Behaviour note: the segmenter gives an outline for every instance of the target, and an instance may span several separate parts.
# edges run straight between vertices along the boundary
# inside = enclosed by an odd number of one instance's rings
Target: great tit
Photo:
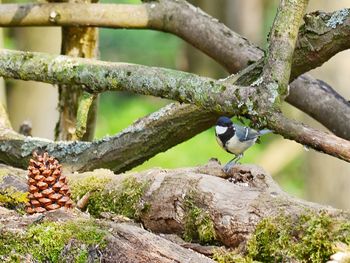
[[[224,170],[226,172],[242,157],[245,150],[254,145],[259,136],[266,134],[271,132],[271,130],[263,130],[257,131],[251,128],[239,125],[232,122],[230,118],[223,116],[218,119],[215,129],[216,139],[219,145],[228,152],[234,154],[235,158],[225,165]]]

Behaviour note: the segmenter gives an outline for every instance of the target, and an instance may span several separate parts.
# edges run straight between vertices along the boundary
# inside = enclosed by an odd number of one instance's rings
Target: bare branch
[[[207,54],[214,57],[227,68],[238,70],[246,66],[250,61],[254,61],[263,55],[262,50],[258,51],[245,39],[240,37],[229,29],[197,8],[184,1],[176,1],[162,0],[140,5],[110,4],[92,4],[88,5],[82,4],[27,4],[23,5],[7,4],[0,6],[0,26],[66,26],[71,25],[94,26],[118,28],[146,28],[159,30],[173,33],[181,37]],[[203,39],[208,39],[212,39],[206,43],[203,43]],[[193,26],[198,24],[203,25],[202,27]]]
[[[340,138],[334,135],[314,129],[298,122],[288,119],[281,114],[275,113],[269,120],[269,127],[278,133],[283,134],[284,137],[288,139],[292,139],[300,143],[310,147],[314,149],[325,153],[330,152],[338,152],[334,156],[344,160],[344,158],[350,160],[350,142]]]
[[[338,136],[350,140],[350,120],[350,108],[350,103],[346,100],[326,83],[320,80],[316,80],[307,74],[304,74],[291,83],[290,87],[291,91],[289,96],[286,99],[289,103],[302,110],[321,123]],[[343,120],[343,124],[339,125],[339,120]],[[298,91],[291,92],[296,89]]]

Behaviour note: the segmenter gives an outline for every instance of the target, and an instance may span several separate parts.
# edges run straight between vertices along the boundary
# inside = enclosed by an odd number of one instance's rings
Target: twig
[[[76,119],[76,125],[75,138],[73,139],[81,140],[85,134],[88,122],[88,117],[90,112],[91,106],[96,98],[96,95],[88,93],[83,91],[79,98],[77,114]]]

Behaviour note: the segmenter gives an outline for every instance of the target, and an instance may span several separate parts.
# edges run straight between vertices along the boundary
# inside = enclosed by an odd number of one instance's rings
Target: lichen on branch
[[[193,74],[169,69],[122,63],[105,62],[65,56],[58,56],[34,52],[26,52],[6,50],[4,49],[0,51],[0,76],[7,78],[12,78],[26,80],[35,80],[54,84],[81,85],[84,90],[91,93],[98,93],[106,91],[126,91],[146,95],[151,95],[197,105],[201,107],[222,113],[226,112],[235,113],[239,112],[238,102],[241,105],[245,103],[245,98],[254,90],[247,87],[242,88],[208,78],[198,76]],[[238,100],[235,94],[239,96]]]

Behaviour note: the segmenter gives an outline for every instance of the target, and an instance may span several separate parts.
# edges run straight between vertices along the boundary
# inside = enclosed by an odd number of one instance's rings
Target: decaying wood
[[[151,233],[137,226],[124,223],[114,224],[109,223],[113,228],[112,236],[108,243],[108,247],[104,256],[104,262],[121,262],[125,263],[152,262],[163,262],[167,263],[174,262],[185,262],[194,263],[201,262],[205,263],[214,262],[213,260],[195,252],[192,250],[184,248],[157,235]]]
[[[108,170],[98,170],[91,172],[69,175],[70,180],[82,180],[89,176],[95,176],[103,178],[110,178],[111,182],[106,187],[106,191],[114,189],[128,176],[133,176],[139,181],[148,181],[148,188],[142,196],[142,202],[149,204],[149,209],[140,215],[140,221],[146,229],[156,233],[175,234],[182,235],[184,230],[186,211],[186,204],[189,200],[208,214],[213,222],[217,240],[228,247],[235,247],[245,243],[259,222],[266,217],[275,217],[282,214],[294,216],[303,215],[306,211],[316,212],[325,211],[333,217],[346,220],[350,220],[350,213],[339,210],[326,206],[304,201],[293,197],[282,191],[269,175],[262,168],[252,165],[235,165],[229,175],[223,173],[221,165],[215,161],[211,161],[207,165],[193,168],[186,168],[170,170],[154,169],[138,173],[116,176]],[[3,177],[3,182],[7,182],[6,188],[10,185],[18,189],[23,189],[24,183],[24,171],[21,176],[17,176],[19,169],[16,169],[17,175],[10,175]],[[4,188],[4,184],[0,184],[0,190]]]
[[[155,262],[159,263],[182,262],[196,263],[198,262],[209,263],[214,261],[192,250],[184,248],[162,237],[147,231],[132,223],[121,223],[105,220],[98,220],[97,223],[102,229],[106,229],[108,233],[105,238],[107,242],[106,247],[99,250],[96,256],[100,262],[133,263],[142,263]],[[70,220],[88,219],[88,215],[75,211],[67,211],[58,210],[46,213],[44,217],[37,214],[30,216],[21,216],[12,211],[0,207],[0,231],[15,233],[25,232],[30,225],[42,223],[48,221],[57,221],[64,222]],[[65,253],[69,253],[70,249],[74,250],[74,246],[67,244],[65,248]],[[30,263],[35,261],[26,261]]]

